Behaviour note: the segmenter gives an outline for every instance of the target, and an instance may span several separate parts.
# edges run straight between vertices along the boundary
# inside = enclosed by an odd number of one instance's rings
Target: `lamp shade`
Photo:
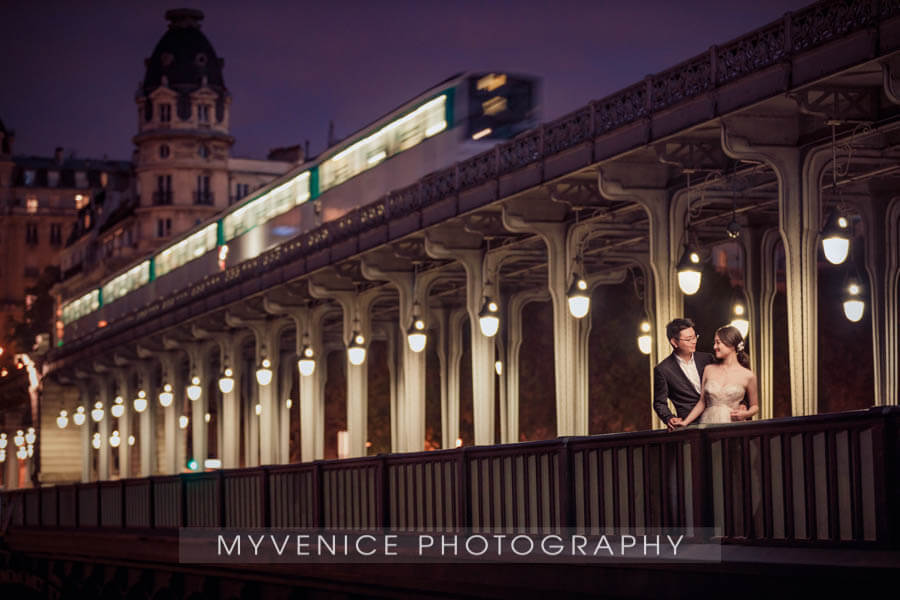
[[[221,392],[227,394],[232,392],[234,388],[234,384],[233,371],[231,368],[226,368],[224,371],[222,376],[219,380],[218,385]]]
[[[61,410],[59,415],[57,418],[57,426],[61,429],[65,429],[68,424],[68,418],[67,414],[68,414],[66,410]]]
[[[306,377],[310,376],[314,373],[316,364],[315,360],[314,351],[310,345],[306,344],[302,349],[298,361],[298,369],[301,375]]]
[[[677,266],[677,271],[679,287],[684,295],[693,295],[699,290],[702,278],[702,274],[699,253],[687,246]]]
[[[648,355],[651,353],[652,345],[652,339],[650,334],[651,328],[649,322],[643,321],[640,326],[640,332],[637,341],[639,349],[642,353]]]
[[[114,401],[114,403],[110,410],[111,414],[114,418],[120,418],[124,413],[125,406],[124,405],[124,400],[121,396],[117,396]]]
[[[143,413],[147,408],[148,404],[146,394],[142,389],[138,393],[138,397],[134,399],[133,404],[134,409],[138,413]]]
[[[580,319],[587,315],[590,309],[590,297],[587,292],[588,288],[587,282],[581,277],[576,275],[567,293],[567,299],[569,311],[573,317]]]
[[[196,376],[192,378],[191,386],[190,384],[187,388],[187,393],[188,397],[191,401],[195,401],[199,399],[202,393],[202,389],[200,385],[200,378]]]
[[[425,349],[427,342],[427,336],[425,332],[425,323],[421,318],[415,317],[407,331],[407,339],[410,350],[417,353],[421,352]]]
[[[355,331],[352,336],[351,342],[347,349],[349,362],[355,366],[359,366],[365,361],[366,355],[365,339],[363,335],[357,331]]]
[[[493,337],[497,332],[499,328],[499,307],[497,303],[489,298],[485,298],[481,311],[479,313],[479,324],[482,334],[488,337]]]
[[[103,420],[104,414],[103,406],[102,402],[97,402],[94,407],[94,408],[91,412],[91,416],[94,421],[99,422]]]
[[[853,280],[846,288],[843,304],[844,313],[847,319],[852,322],[857,322],[861,320],[864,314],[865,304],[863,297],[863,291],[862,286]]]
[[[259,384],[265,386],[271,384],[272,376],[271,363],[269,359],[265,357],[262,361],[259,367],[256,371],[256,378]]]
[[[841,214],[839,210],[833,210],[829,217],[822,233],[822,241],[824,253],[827,260],[831,263],[836,265],[844,262],[849,254],[850,242],[849,220]]]
[[[82,405],[76,408],[76,412],[73,416],[73,420],[76,426],[80,426],[83,425],[86,419],[85,409]]]
[[[163,390],[159,395],[159,402],[161,406],[166,407],[171,406],[174,400],[174,396],[171,384],[165,384]]]

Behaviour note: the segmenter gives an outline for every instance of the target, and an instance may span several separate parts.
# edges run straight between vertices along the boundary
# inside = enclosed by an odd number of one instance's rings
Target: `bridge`
[[[725,562],[689,571],[721,590],[728,572],[748,593],[763,590],[748,573],[796,574],[833,592],[838,581],[875,582],[898,560],[897,412],[900,365],[900,202],[896,197],[900,20],[891,2],[822,1],[709,51],[360,207],[331,211],[323,199],[324,222],[247,260],[181,279],[182,287],[167,294],[122,294],[103,312],[81,311],[50,358],[41,386],[38,460],[7,461],[6,483],[29,481],[28,469],[40,471],[41,488],[4,494],[11,572],[30,574],[33,588],[69,580],[126,595],[136,584],[148,596],[163,588],[180,597],[203,585],[285,584],[296,574],[307,588],[357,594],[375,585],[384,595],[438,594],[462,580],[473,597],[549,591],[546,576],[572,593],[593,594],[598,581],[572,564],[496,570],[430,568],[422,579],[409,580],[412,571],[343,566],[241,569],[240,573],[176,564],[178,527],[255,527],[382,531],[591,531],[606,528],[715,527]],[[640,284],[648,369],[668,353],[664,324],[690,307],[690,254],[704,255],[737,233],[751,358],[760,383],[760,421],[667,434],[656,431],[589,436],[590,368],[591,318],[578,318],[569,300],[630,278]],[[829,247],[820,262],[820,241],[842,236],[851,252],[844,301],[863,302],[870,328],[873,398],[869,410],[821,415],[819,345],[820,277],[839,257]],[[556,440],[518,444],[525,306],[550,299]],[[390,386],[390,454],[366,457],[372,340],[384,343]],[[612,565],[604,569],[612,595],[661,594],[684,580],[684,570]],[[343,357],[346,421],[339,461],[325,461],[325,392],[330,354]],[[422,453],[426,437],[426,389],[431,373],[413,335],[420,333],[436,351],[442,451]],[[462,372],[470,375],[475,446],[458,448]],[[789,375],[789,419],[776,419],[776,354],[783,350]],[[772,302],[781,284],[786,300],[786,349],[776,346]],[[299,415],[299,442],[289,434],[293,410]],[[634,573],[654,580],[635,593]],[[187,461],[210,472],[179,474]],[[289,464],[292,450],[299,446],[300,463]],[[58,418],[82,422],[57,429]]]

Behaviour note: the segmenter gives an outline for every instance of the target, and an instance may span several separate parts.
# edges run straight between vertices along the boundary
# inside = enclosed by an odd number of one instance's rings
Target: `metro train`
[[[95,330],[102,323],[109,323],[165,295],[184,288],[208,274],[252,258],[277,245],[389,193],[415,183],[424,175],[447,167],[487,149],[492,143],[510,138],[537,125],[539,114],[539,80],[533,77],[501,73],[464,73],[451,77],[428,90],[238,202],[226,210],[105,280],[101,286],[62,304],[63,337],[57,340],[57,346]]]

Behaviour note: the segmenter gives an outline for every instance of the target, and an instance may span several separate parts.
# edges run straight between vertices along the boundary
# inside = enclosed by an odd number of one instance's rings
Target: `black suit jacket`
[[[680,367],[674,351],[671,355],[659,363],[654,369],[654,389],[653,408],[662,421],[666,423],[674,416],[669,409],[667,400],[671,401],[679,418],[685,418],[690,412],[698,401],[700,396]],[[705,367],[714,361],[713,355],[705,352],[694,352],[694,360],[701,382]]]

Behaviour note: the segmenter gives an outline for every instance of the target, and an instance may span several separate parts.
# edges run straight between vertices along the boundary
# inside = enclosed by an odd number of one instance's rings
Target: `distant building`
[[[200,10],[181,9],[167,11],[168,28],[145,63],[145,73],[136,93],[138,132],[134,137],[133,184],[126,189],[104,190],[79,214],[75,228],[61,256],[62,280],[53,293],[64,298],[78,295],[83,290],[97,286],[113,273],[137,258],[149,253],[287,171],[305,156],[300,146],[273,150],[269,160],[233,158],[230,153],[235,140],[229,133],[231,97],[223,78],[224,59],[220,58],[199,26],[204,14]]]

